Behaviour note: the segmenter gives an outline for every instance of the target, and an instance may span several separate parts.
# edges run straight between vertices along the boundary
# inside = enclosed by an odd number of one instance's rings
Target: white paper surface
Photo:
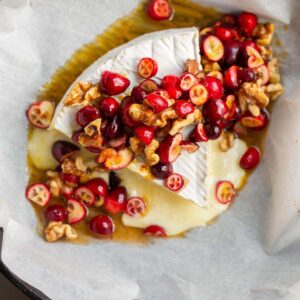
[[[24,198],[24,188],[26,184],[26,122],[24,111],[35,96],[38,89],[65,60],[81,45],[93,39],[96,34],[102,31],[117,18],[130,11],[137,5],[137,0],[84,0],[60,0],[2,1],[0,3],[0,129],[0,226],[4,226],[4,240],[2,258],[7,267],[18,276],[54,299],[164,299],[244,300],[249,299],[261,300],[278,299],[292,300],[300,299],[300,258],[299,243],[270,257],[263,251],[263,239],[268,252],[281,250],[289,243],[298,240],[300,233],[300,223],[297,217],[300,206],[299,186],[300,132],[299,119],[300,65],[299,54],[300,24],[298,20],[299,1],[267,0],[255,1],[219,0],[205,1],[211,4],[222,3],[223,7],[234,10],[245,8],[287,22],[291,19],[290,30],[281,35],[289,54],[283,67],[283,76],[286,92],[275,107],[264,159],[239,196],[236,204],[213,225],[194,230],[182,239],[158,240],[147,246],[100,242],[87,245],[75,245],[64,243],[47,244],[35,232],[36,219],[30,206]]]

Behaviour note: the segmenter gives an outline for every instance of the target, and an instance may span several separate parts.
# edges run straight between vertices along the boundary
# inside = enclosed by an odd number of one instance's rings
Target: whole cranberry
[[[94,217],[89,221],[88,228],[94,233],[104,235],[112,235],[115,230],[115,225],[113,221],[109,216],[103,215],[99,215]]]
[[[214,29],[215,33],[216,36],[224,42],[225,41],[232,40],[234,37],[234,33],[232,29],[228,27],[223,26],[219,26]]]
[[[248,59],[249,57],[247,52],[247,48],[248,46],[253,48],[260,52],[260,50],[257,45],[253,40],[247,40],[243,42],[240,52],[239,63],[242,67],[243,66],[247,67],[248,65]]]
[[[99,197],[103,197],[107,196],[108,192],[108,186],[106,182],[101,178],[95,178],[85,183],[85,186],[90,189],[93,193],[95,195]]]
[[[131,98],[134,103],[141,103],[139,104],[143,103],[144,98],[147,96],[147,92],[141,87],[139,86],[135,86],[132,90],[131,94]]]
[[[228,15],[225,15],[222,19],[223,22],[227,24],[234,25],[236,25],[236,16],[235,16],[231,14],[226,14]]]
[[[251,146],[244,154],[241,159],[240,161],[240,165],[243,169],[247,169],[247,170],[255,168],[258,164],[260,160],[261,156],[260,149],[254,146]]]
[[[217,78],[211,76],[207,76],[204,80],[204,84],[208,92],[208,95],[209,99],[221,99],[223,96],[223,86],[221,81]]]
[[[65,208],[62,205],[56,204],[48,206],[45,210],[44,213],[45,218],[49,221],[55,221],[59,222],[60,221],[64,221],[67,217],[67,212]]]
[[[117,73],[115,73],[108,71],[104,71],[101,76],[101,83],[102,87],[106,94],[111,95],[116,95],[122,93],[129,87],[130,83],[130,81],[125,77]]]
[[[120,186],[115,189],[107,196],[105,197],[104,202],[104,207],[106,210],[108,212],[112,214],[116,214],[124,211],[126,206],[127,200],[127,192],[125,188],[126,187]]]
[[[228,111],[228,109],[226,103],[222,99],[219,99],[215,100],[210,100],[205,103],[203,107],[203,115],[205,119],[206,120],[212,122],[216,122],[224,117]]]
[[[175,109],[179,117],[184,118],[188,115],[194,112],[195,108],[193,104],[190,102],[186,100],[177,100],[175,104]]]
[[[107,118],[115,116],[119,108],[119,102],[114,98],[110,97],[106,97],[100,100],[100,109],[104,116],[109,117]]]
[[[179,77],[178,77],[175,75],[168,75],[164,77],[163,78],[161,82],[161,88],[166,90],[170,96],[170,97],[174,99],[178,99],[180,98],[182,94],[182,90],[180,88],[180,82]]]
[[[151,171],[152,175],[156,178],[163,179],[167,177],[172,173],[173,173],[173,168],[172,164],[165,164],[160,162],[160,163],[157,164],[151,167]]]
[[[238,72],[238,76],[240,83],[249,82],[253,82],[255,78],[255,74],[252,68],[243,68],[245,69],[240,69]]]
[[[218,138],[221,134],[222,130],[220,126],[214,123],[207,123],[204,125],[204,129],[207,136],[210,140],[214,140]]]
[[[109,140],[116,138],[120,133],[121,131],[121,127],[120,118],[117,114],[112,120],[107,127],[106,131],[104,136]]]
[[[234,40],[228,40],[224,45],[224,54],[223,61],[226,66],[229,66],[237,64],[239,59],[241,48],[242,50],[242,44],[240,41]]]
[[[61,162],[67,157],[71,155],[77,151],[79,151],[79,148],[75,145],[69,142],[60,140],[54,143],[52,147],[52,154],[55,159],[59,162]]]
[[[246,36],[251,36],[253,31],[257,25],[257,17],[255,14],[247,12],[243,12],[245,13],[241,13],[238,18],[238,23],[241,29]]]
[[[98,109],[90,105],[87,105],[78,111],[76,115],[76,121],[79,126],[84,127],[90,123],[91,122],[99,118],[100,118],[100,113]]]

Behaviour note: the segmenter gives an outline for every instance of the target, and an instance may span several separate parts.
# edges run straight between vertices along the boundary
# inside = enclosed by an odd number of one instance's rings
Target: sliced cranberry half
[[[225,88],[233,90],[235,90],[239,88],[239,79],[238,77],[239,71],[238,67],[234,65],[235,66],[232,66],[226,71],[224,79],[224,84]]]
[[[136,135],[144,144],[149,145],[152,141],[154,139],[155,129],[154,127],[148,126],[140,126],[136,128],[135,129],[135,133]]]
[[[240,122],[242,126],[253,129],[254,130],[261,130],[265,128],[268,125],[269,121],[269,115],[267,111],[265,110],[261,110],[261,114],[256,117],[252,116],[251,113],[247,112],[245,115],[241,117]]]
[[[79,151],[79,148],[75,145],[69,142],[60,140],[58,141],[56,141],[52,146],[52,154],[55,159],[59,162],[62,162],[65,158],[70,156],[76,152]]]
[[[115,229],[115,225],[113,221],[109,216],[103,215],[100,215],[93,217],[89,222],[88,226],[90,231],[96,234],[105,235],[111,235],[114,233]]]
[[[119,108],[119,103],[115,98],[111,97],[104,97],[104,98],[100,100],[100,104],[99,104],[101,112],[102,112],[105,117],[114,117],[116,114]]]
[[[117,151],[110,156],[105,159],[104,163],[104,167],[108,170],[118,170],[124,168],[129,165],[129,164],[133,159],[133,154],[129,149],[125,148],[118,151]]]
[[[180,98],[182,94],[182,90],[180,88],[180,82],[179,78],[175,75],[168,75],[164,77],[163,78],[161,82],[161,87],[166,90],[172,99],[178,99]]]
[[[127,199],[127,193],[125,187],[121,186],[119,187],[118,187],[109,194],[109,195],[104,198],[104,207],[106,210],[108,212],[112,214],[117,214],[124,211],[126,207]]]
[[[249,68],[257,68],[263,65],[264,63],[264,61],[259,52],[254,48],[250,46],[247,46],[246,48],[246,52],[248,56],[248,59],[247,64]]]
[[[108,186],[104,179],[100,178],[95,178],[93,179],[92,179],[86,183],[85,184],[85,185],[92,193],[98,197],[103,197],[107,196],[108,192]]]
[[[158,154],[162,163],[169,164],[175,161],[179,156],[181,152],[181,148],[180,144],[183,138],[182,134],[180,133],[179,133],[171,137],[170,135],[165,138],[161,143],[158,149]]]
[[[79,110],[76,115],[76,121],[79,126],[84,127],[86,126],[93,121],[99,118],[100,118],[100,113],[98,109],[90,105],[87,105]]]
[[[152,107],[156,113],[160,113],[161,112],[167,108],[168,108],[168,103],[166,99],[160,96],[153,93],[151,93],[147,95],[145,99],[146,104]]]
[[[222,59],[224,55],[224,47],[222,42],[218,37],[213,35],[208,35],[204,40],[202,45],[203,51],[205,55],[209,60],[214,61],[218,61]]]
[[[182,149],[183,150],[189,152],[187,153],[192,153],[196,152],[199,148],[199,147],[195,142],[189,141],[182,141],[180,145],[181,145]]]
[[[137,217],[142,217],[146,212],[146,204],[144,200],[142,198],[138,197],[132,197],[130,198],[129,198],[127,203],[126,206],[126,214],[127,214],[132,217],[139,218]]]
[[[206,88],[208,92],[208,98],[211,99],[221,99],[223,96],[223,86],[221,81],[215,77],[207,76],[204,81],[204,85]]]
[[[108,71],[104,71],[101,76],[101,83],[102,87],[106,94],[110,95],[117,95],[124,92],[129,87],[130,83],[130,81],[125,77],[117,73],[115,73]]]
[[[52,102],[48,101],[40,101],[34,103],[30,105],[26,113],[27,118],[31,125],[38,128],[43,129],[45,129],[49,127],[53,117],[54,113],[54,105]]]
[[[167,177],[168,176],[173,173],[173,167],[171,164],[167,164],[160,162],[159,163],[153,166],[151,166],[151,172],[154,177],[159,179],[163,179]]]
[[[147,227],[146,227],[143,232],[145,236],[146,235],[156,237],[167,237],[167,234],[164,228],[158,225],[151,225]]]
[[[78,187],[74,192],[74,195],[76,199],[82,202],[87,206],[90,207],[94,205],[96,200],[96,198],[92,191],[88,187],[84,186],[80,186],[82,187]]]
[[[231,94],[225,97],[225,102],[228,109],[228,112],[225,114],[224,119],[229,121],[234,120],[238,117],[239,111],[238,104],[235,96]]]
[[[193,74],[189,73],[185,73],[179,78],[180,82],[180,87],[182,91],[189,91],[191,88],[192,87],[198,83],[198,81],[196,77]]]
[[[135,86],[132,90],[131,94],[131,98],[134,103],[141,103],[139,104],[143,103],[144,99],[147,95],[147,93],[143,88],[139,86]]]
[[[158,85],[154,80],[150,79],[145,79],[147,80],[143,80],[139,85],[141,87],[148,93],[150,93],[158,89],[159,89]]]
[[[173,11],[171,4],[169,0],[151,0],[151,1],[148,7],[148,13],[151,18],[156,21],[161,21],[168,20],[172,17]]]
[[[175,109],[177,113],[177,114],[180,118],[184,118],[188,115],[194,112],[195,108],[193,104],[191,102],[184,100],[177,100],[175,104]]]
[[[132,128],[136,127],[140,125],[140,122],[136,121],[135,121],[130,117],[129,112],[130,108],[133,103],[129,102],[123,107],[123,108],[121,112],[121,119],[123,124],[131,128]]]
[[[191,101],[195,106],[199,106],[204,104],[208,99],[209,96],[207,88],[202,84],[197,84],[191,88],[189,92],[189,96]]]
[[[209,140],[209,138],[206,133],[204,124],[200,123],[198,123],[195,127],[193,133],[192,131],[191,139],[196,142],[205,142]]]
[[[218,202],[225,205],[231,203],[234,198],[236,194],[236,191],[233,184],[229,181],[225,180],[223,181],[221,181],[217,182],[216,187],[216,198]]]
[[[123,133],[125,134],[122,134],[116,138],[113,139],[108,141],[109,146],[113,148],[121,149],[122,148],[126,145],[127,141],[127,134]]]
[[[252,36],[252,33],[255,28],[256,27],[258,22],[257,17],[255,14],[247,12],[244,12],[240,14],[238,18],[238,23],[241,29],[244,33],[245,35],[249,37]]]
[[[265,85],[269,82],[270,78],[270,71],[267,65],[263,65],[255,69],[254,70],[253,78],[255,77],[254,74],[256,75],[258,79],[261,79],[261,85]]]
[[[180,174],[174,173],[165,178],[164,183],[167,188],[172,191],[177,192],[181,190],[182,189],[184,185],[184,181],[183,177]]]
[[[228,112],[228,109],[224,100],[220,99],[216,99],[218,100],[210,100],[207,102],[205,104],[203,108],[203,115],[206,121],[207,120],[212,122],[216,122],[218,121],[225,117]]]
[[[70,198],[67,202],[68,219],[68,223],[70,224],[74,224],[78,223],[86,216],[87,212],[86,208],[84,206],[80,201]]]
[[[37,183],[35,184],[29,185],[26,189],[25,195],[28,200],[43,207],[47,205],[50,200],[51,196],[51,194],[49,188],[45,184],[41,183]]]
[[[44,216],[47,221],[54,221],[58,222],[62,221],[62,222],[66,220],[67,216],[67,212],[64,206],[58,204],[54,204],[47,207],[44,211]]]
[[[158,66],[156,62],[156,61],[151,58],[142,58],[139,62],[137,67],[138,73],[140,76],[146,79],[148,79],[156,75],[158,71]]]
[[[248,170],[253,169],[259,164],[261,158],[261,154],[260,149],[254,146],[249,147],[242,157],[240,161],[240,166],[244,169]]]

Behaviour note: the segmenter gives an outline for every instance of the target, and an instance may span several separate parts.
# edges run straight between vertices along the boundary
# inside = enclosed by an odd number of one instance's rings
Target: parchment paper
[[[63,243],[47,244],[35,232],[36,219],[32,209],[24,198],[24,188],[26,184],[26,123],[24,112],[29,103],[35,98],[36,91],[51,75],[77,48],[91,40],[117,18],[131,11],[137,5],[137,0],[63,0],[2,1],[0,3],[0,93],[0,226],[4,226],[4,240],[2,259],[12,272],[54,299],[150,299],[161,300],[202,299],[209,300],[280,299],[291,300],[300,299],[300,258],[299,243],[282,250],[274,256],[268,256],[263,249],[263,244],[268,252],[278,251],[298,240],[300,236],[299,208],[300,158],[299,94],[300,90],[299,70],[300,25],[298,14],[300,2],[296,0],[258,0],[254,1],[220,0],[204,1],[209,4],[221,4],[224,10],[248,9],[290,24],[289,30],[281,33],[281,39],[290,53],[283,65],[283,75],[286,92],[275,107],[264,159],[239,196],[236,204],[213,225],[194,230],[182,239],[158,240],[147,246],[142,246],[102,242],[97,242],[87,245],[75,245]]]

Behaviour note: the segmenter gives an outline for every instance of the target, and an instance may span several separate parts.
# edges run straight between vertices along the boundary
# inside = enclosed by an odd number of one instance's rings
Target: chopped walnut
[[[75,161],[75,165],[78,170],[84,173],[87,171],[87,167],[84,163],[82,157],[76,157]]]
[[[92,136],[96,134],[101,134],[101,122],[102,122],[101,118],[99,118],[91,122],[84,128],[84,132],[89,136]]]
[[[195,122],[201,122],[203,119],[202,111],[198,108],[195,108],[194,113]]]
[[[200,36],[205,35],[212,32],[213,31],[213,27],[204,27],[204,28],[199,30],[199,32]]]
[[[94,206],[95,207],[101,207],[104,203],[104,197],[100,197],[95,201]]]
[[[194,113],[190,113],[185,119],[177,119],[173,122],[172,127],[169,133],[169,134],[173,136],[174,135],[180,132],[183,128],[188,126],[195,122],[195,117]]]
[[[62,180],[60,178],[58,172],[52,171],[47,171],[47,173],[46,173],[49,178],[49,179],[47,182],[48,185],[50,189],[51,195],[54,197],[58,197],[63,186]]]
[[[275,25],[272,23],[267,23],[265,24],[258,24],[254,30],[253,32],[253,36],[257,38],[255,42],[259,45],[266,46],[271,44],[273,37],[275,29]]]
[[[151,143],[145,147],[144,153],[145,153],[146,160],[151,166],[156,164],[158,163],[160,159],[158,154],[156,154],[156,151],[159,147],[159,143],[157,140],[153,139]]]
[[[272,60],[268,62],[268,66],[270,74],[270,82],[271,84],[275,84],[280,82],[280,76],[278,64],[278,60],[275,58],[272,59]]]
[[[44,231],[46,240],[49,242],[54,242],[61,238],[65,237],[68,240],[72,240],[77,238],[77,234],[75,230],[68,224],[64,224],[61,222],[50,222],[47,226]]]
[[[101,118],[98,118],[90,123],[84,128],[84,132],[83,132],[79,135],[78,140],[79,144],[85,147],[91,147],[100,148],[102,144],[103,140],[100,129],[101,127]]]
[[[202,70],[200,70],[200,65],[198,61],[194,59],[187,59],[185,66],[185,67],[186,72],[192,73],[194,75],[198,78],[203,78],[204,76],[204,74]]]
[[[82,105],[86,105],[90,103],[92,101],[98,99],[101,95],[97,86],[93,86],[92,83],[78,82],[73,88],[67,96],[64,104],[67,106]]]
[[[63,173],[67,174],[71,174],[77,176],[81,176],[84,172],[78,169],[74,160],[70,158],[65,158],[62,163],[61,166]]]
[[[270,84],[265,87],[265,91],[268,96],[272,102],[273,101],[275,100],[280,96],[281,96],[284,90],[284,89],[281,83],[277,83],[275,84]]]
[[[269,61],[272,56],[273,52],[272,53],[272,48],[269,46],[260,46],[260,52],[261,56],[265,61]]]
[[[204,72],[207,73],[214,71],[220,71],[221,69],[220,65],[216,62],[207,62],[204,66]]]
[[[219,142],[219,146],[222,151],[225,152],[232,148],[234,144],[234,134],[230,132],[223,132],[221,137],[221,141]]]
[[[145,146],[143,142],[138,138],[134,136],[129,139],[130,148],[133,152],[134,153],[138,155],[142,153],[143,153]]]
[[[98,163],[104,163],[106,159],[117,155],[117,151],[115,149],[111,148],[106,148],[102,150],[99,155],[98,159]]]
[[[249,110],[251,114],[255,117],[259,116],[260,114],[260,109],[257,105],[253,104],[249,104],[248,107]]]

